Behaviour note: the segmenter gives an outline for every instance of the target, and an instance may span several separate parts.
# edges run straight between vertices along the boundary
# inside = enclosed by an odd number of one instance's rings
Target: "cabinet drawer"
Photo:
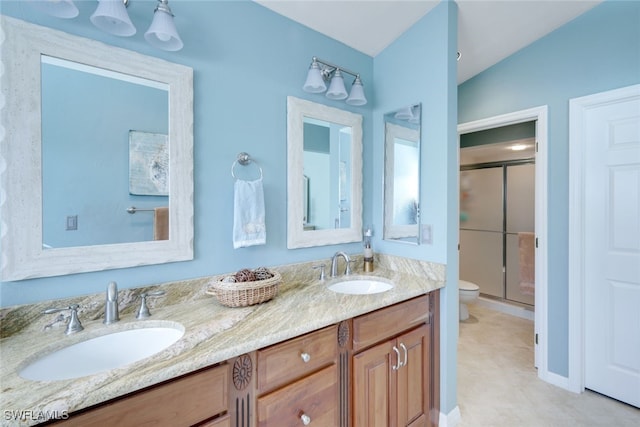
[[[427,322],[429,315],[429,295],[422,295],[422,296],[400,303],[354,318],[353,323],[353,350],[358,351],[365,348],[392,337],[414,327]]]
[[[314,374],[291,384],[281,389],[259,398],[257,406],[258,418],[258,427],[296,427],[304,425],[302,419],[303,415],[308,417],[309,425],[320,427],[334,427],[338,425],[338,396],[337,369],[335,363]]]
[[[227,398],[229,375],[229,367],[225,364],[179,378],[170,382],[141,391],[130,396],[98,407],[77,415],[71,414],[70,418],[63,425],[88,427],[116,426],[121,427],[147,425],[176,427],[181,426],[189,426],[210,418],[215,415],[226,411],[228,407]]]
[[[337,355],[337,326],[331,326],[326,328],[258,351],[257,360],[257,378],[259,394],[267,392],[319,369],[327,365],[335,362]]]
[[[229,415],[225,415],[225,416],[211,420],[202,424],[198,424],[198,426],[196,427],[231,427],[231,420]]]

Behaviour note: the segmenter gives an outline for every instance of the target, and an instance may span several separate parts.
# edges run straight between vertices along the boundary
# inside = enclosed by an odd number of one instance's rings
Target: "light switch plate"
[[[432,224],[422,224],[421,227],[421,243],[430,245],[433,244],[432,228]]]
[[[77,225],[78,227],[77,220],[78,216],[76,215],[71,215],[66,217],[66,230],[68,231],[73,230],[77,230]]]

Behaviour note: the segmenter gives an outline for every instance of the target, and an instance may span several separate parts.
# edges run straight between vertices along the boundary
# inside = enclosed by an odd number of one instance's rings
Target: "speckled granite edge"
[[[1,378],[0,409],[4,411],[76,411],[237,356],[428,292],[445,286],[445,265],[379,254],[376,258],[376,271],[365,275],[387,278],[396,285],[392,290],[376,295],[346,295],[334,293],[326,288],[332,281],[318,281],[318,272],[313,266],[325,260],[269,267],[280,272],[283,278],[278,294],[272,301],[240,309],[224,307],[205,292],[211,277],[174,282],[147,287],[120,291],[120,322],[110,326],[102,324],[104,293],[3,309],[0,316],[3,337],[0,341]],[[70,344],[108,333],[126,329],[164,325],[168,322],[177,322],[185,328],[185,335],[170,347],[144,360],[110,371],[76,379],[46,382],[24,380],[16,374],[21,367],[44,354]],[[80,317],[86,330],[70,336],[64,336],[66,318],[54,314],[42,315],[42,310],[51,306],[65,306],[71,303],[81,304]],[[156,289],[165,290],[165,296],[148,300],[153,317],[141,321],[134,318],[139,292]],[[37,423],[27,418],[20,421],[2,419],[1,425],[29,425]],[[355,255],[354,275],[363,275],[361,256]]]

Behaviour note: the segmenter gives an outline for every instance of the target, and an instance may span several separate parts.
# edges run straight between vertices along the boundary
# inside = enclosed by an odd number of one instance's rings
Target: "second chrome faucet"
[[[103,324],[110,324],[119,321],[118,294],[117,283],[112,281],[108,284],[106,294],[105,309],[104,320]]]
[[[351,261],[346,253],[342,251],[337,251],[333,256],[331,260],[331,270],[330,277],[337,277],[338,260],[339,256],[344,258],[346,264],[345,268],[344,275],[351,275],[351,270],[350,263]]]

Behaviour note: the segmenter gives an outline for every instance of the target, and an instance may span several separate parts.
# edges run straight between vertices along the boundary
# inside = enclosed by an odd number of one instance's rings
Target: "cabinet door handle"
[[[400,347],[403,349],[404,353],[404,359],[402,363],[401,365],[400,363],[400,367],[405,366],[407,365],[408,361],[408,351],[406,347],[403,343],[400,343]]]
[[[397,347],[395,346],[393,346],[393,350],[396,354],[397,358],[397,364],[392,367],[392,370],[396,371],[397,370],[402,366],[400,360],[400,353]]]
[[[308,363],[309,362],[311,358],[310,354],[303,352],[300,356],[304,363]]]
[[[311,422],[311,418],[307,415],[304,412],[300,417],[301,420],[303,425],[309,425]]]

